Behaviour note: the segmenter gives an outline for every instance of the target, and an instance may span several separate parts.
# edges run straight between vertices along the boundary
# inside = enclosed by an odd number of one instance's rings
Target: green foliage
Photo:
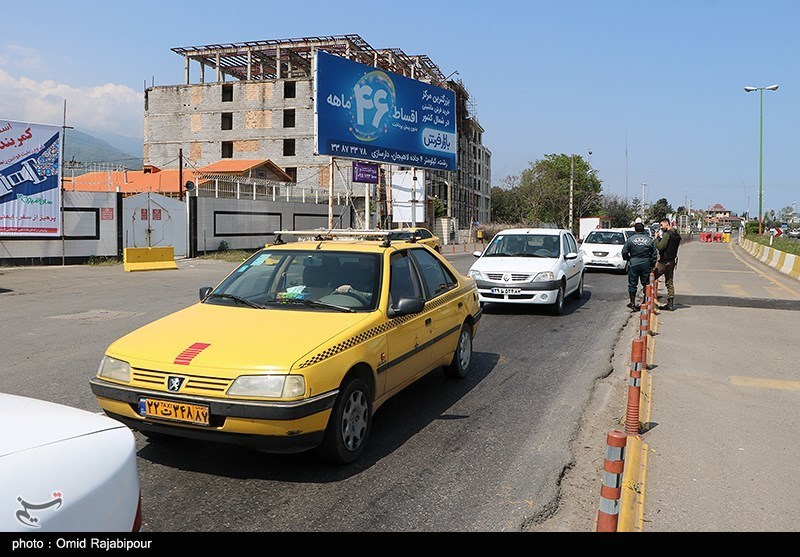
[[[665,218],[667,214],[674,212],[672,207],[669,203],[666,198],[661,198],[647,208],[646,215],[647,222],[657,222]]]
[[[438,196],[434,198],[434,213],[436,218],[445,217],[447,214],[447,210],[444,204]]]
[[[800,255],[800,242],[788,238],[778,237],[774,237],[772,247],[777,250],[796,255]],[[770,245],[770,235],[768,234],[759,235],[756,233],[754,234],[749,234],[746,236],[749,240],[768,246]]]
[[[748,237],[751,235],[757,235],[759,227],[758,221],[745,221],[745,228],[744,232]],[[751,239],[755,240],[752,237]]]
[[[224,240],[222,240],[219,245],[218,250],[222,252],[227,251],[229,250],[229,246],[227,242]]]
[[[85,264],[93,266],[105,266],[116,265],[120,263],[119,259],[116,257],[111,257],[91,255],[87,260]]]
[[[629,227],[631,222],[635,220],[637,213],[636,207],[630,202],[618,196],[612,195],[604,196],[601,212],[604,216],[610,217],[612,223],[612,227]]]

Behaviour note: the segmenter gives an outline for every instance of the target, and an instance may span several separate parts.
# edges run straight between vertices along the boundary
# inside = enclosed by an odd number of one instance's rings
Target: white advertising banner
[[[0,236],[61,236],[61,202],[60,181],[62,130],[60,126],[45,125],[5,120],[0,120]]]
[[[425,220],[425,172],[420,170],[416,171],[416,187],[413,186],[415,182],[412,170],[403,171],[393,170],[392,175],[392,202],[393,212],[392,219],[394,223],[412,223],[412,197],[415,217],[414,222],[422,224]],[[413,196],[412,190],[416,190]]]

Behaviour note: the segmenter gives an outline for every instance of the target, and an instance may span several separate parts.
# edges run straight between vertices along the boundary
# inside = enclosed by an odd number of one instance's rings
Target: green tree
[[[434,196],[434,214],[436,218],[445,217],[447,214],[447,210],[444,204],[438,196]]]
[[[569,223],[569,202],[571,169],[574,161],[573,196],[573,228],[577,229],[579,217],[598,213],[602,206],[602,182],[584,159],[580,156],[563,154],[550,154],[532,164],[519,175],[519,204],[525,215],[524,222],[529,225],[553,224],[560,228],[567,228]]]
[[[657,222],[665,218],[667,214],[674,212],[672,207],[669,203],[666,198],[661,198],[647,208],[646,215],[645,215],[648,222]]]
[[[601,211],[603,215],[610,218],[612,227],[628,227],[635,220],[637,213],[632,203],[627,200],[615,195],[607,195],[603,197]]]
[[[789,221],[794,213],[792,206],[787,206],[783,208],[778,212],[778,218],[781,223]]]

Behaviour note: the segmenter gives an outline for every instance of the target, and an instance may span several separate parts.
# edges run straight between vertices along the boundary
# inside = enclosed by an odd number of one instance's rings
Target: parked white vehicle
[[[137,468],[134,436],[129,428],[117,421],[102,415],[62,405],[21,396],[0,393],[0,518],[0,531],[37,533],[50,531],[113,532],[138,531],[141,523],[140,491]]]
[[[583,256],[579,251],[573,235],[568,230],[548,229],[507,229],[497,234],[483,252],[477,251],[472,254],[479,258],[469,270],[469,276],[476,280],[481,304],[490,303],[537,304],[549,305],[551,313],[559,316],[563,311],[566,296],[572,295],[576,300],[583,296],[584,276]]]
[[[607,269],[623,273],[627,272],[628,262],[622,258],[621,252],[627,238],[633,233],[633,229],[597,229],[590,232],[583,241],[580,248],[586,268]]]

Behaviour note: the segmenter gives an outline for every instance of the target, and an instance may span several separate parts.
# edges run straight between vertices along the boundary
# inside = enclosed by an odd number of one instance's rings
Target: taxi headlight
[[[469,269],[469,277],[473,278],[475,280],[483,280],[480,271],[471,269],[470,271]]]
[[[131,369],[129,363],[108,356],[104,356],[99,366],[97,376],[125,382],[129,382],[131,378]]]
[[[228,390],[228,394],[232,396],[250,396],[274,398],[295,398],[301,396],[305,393],[305,384],[304,377],[299,375],[261,375],[257,376],[241,376],[236,379]]]
[[[543,281],[551,281],[555,280],[554,272],[550,271],[541,272],[536,275],[533,280],[534,282]]]

